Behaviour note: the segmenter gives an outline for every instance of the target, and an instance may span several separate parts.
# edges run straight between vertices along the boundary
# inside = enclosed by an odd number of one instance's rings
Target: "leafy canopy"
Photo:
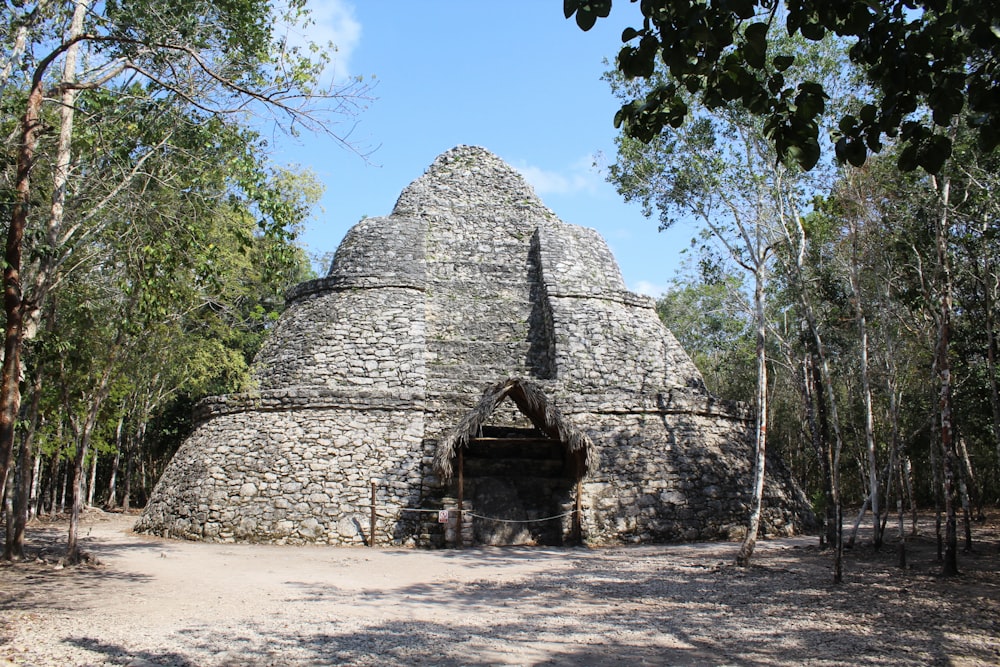
[[[767,135],[783,162],[810,170],[820,159],[819,118],[824,112],[829,93],[819,81],[786,82],[784,73],[798,58],[794,49],[782,49],[768,34],[770,26],[783,24],[788,34],[817,42],[830,32],[850,42],[849,59],[866,77],[871,91],[853,113],[843,113],[832,136],[838,161],[861,166],[869,154],[881,151],[886,136],[903,142],[897,165],[906,172],[919,167],[936,174],[951,155],[952,142],[947,129],[958,114],[967,111],[982,149],[990,152],[1000,144],[1000,3],[990,0],[670,0],[641,0],[642,27],[624,29],[617,66],[627,79],[652,77],[659,59],[670,76],[643,96],[624,104],[615,116],[615,125],[639,140],[648,141],[668,127],[679,128],[690,115],[682,91],[697,96],[709,110],[733,103],[764,119]],[[564,13],[586,31],[610,12],[613,0],[564,0]]]

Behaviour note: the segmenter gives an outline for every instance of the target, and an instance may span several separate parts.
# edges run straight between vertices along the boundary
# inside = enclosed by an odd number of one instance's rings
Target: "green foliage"
[[[639,4],[642,26],[624,30],[616,67],[626,79],[651,78],[663,63],[666,76],[643,95],[625,103],[615,117],[615,124],[631,137],[647,143],[669,127],[677,128],[691,116],[684,96],[693,95],[710,111],[734,104],[763,120],[768,138],[783,163],[812,170],[822,154],[821,120],[832,90],[820,79],[788,80],[786,71],[800,57],[793,44],[774,35],[776,26],[782,26],[786,35],[816,42],[833,33],[847,44],[850,62],[863,73],[871,90],[855,112],[843,112],[831,136],[839,162],[860,166],[869,154],[881,151],[886,138],[897,139],[904,145],[896,160],[903,172],[920,167],[930,173],[939,173],[951,153],[952,142],[948,130],[959,113],[966,112],[982,151],[991,152],[1000,142],[1000,30],[1000,5],[990,0],[954,2],[931,0],[882,0],[865,4],[849,0],[743,0],[723,2],[696,0],[645,0]],[[586,31],[611,11],[611,1],[564,0],[565,15]]]
[[[113,0],[90,4],[86,15],[75,13],[77,2],[14,2],[0,24],[0,125],[8,138],[0,165],[0,193],[11,193],[16,171],[28,168],[15,162],[19,140],[34,151],[29,213],[24,235],[21,283],[30,331],[23,361],[28,376],[41,379],[38,441],[46,455],[56,456],[87,441],[99,455],[120,444],[155,467],[184,430],[175,419],[156,419],[165,411],[189,419],[191,405],[203,396],[250,389],[250,363],[282,308],[285,288],[311,275],[307,258],[296,242],[297,233],[319,197],[321,188],[310,173],[271,164],[268,145],[257,133],[264,111],[294,134],[301,127],[323,131],[343,145],[350,146],[330,129],[335,118],[357,110],[367,88],[358,82],[327,88],[320,82],[329,54],[317,45],[293,46],[285,36],[311,20],[304,0],[275,4],[265,0]],[[19,129],[33,81],[45,88],[37,143],[20,136]],[[72,42],[79,50],[70,106],[55,104],[69,87],[62,72]],[[55,181],[57,155],[68,155],[58,140],[60,127],[71,131],[67,182]],[[83,16],[82,31],[67,29],[73,16]],[[149,424],[164,424],[163,433],[151,432]],[[123,443],[115,431],[123,424]]]
[[[754,369],[754,330],[740,277],[724,273],[722,264],[710,256],[703,256],[697,271],[675,277],[666,293],[658,300],[656,308],[661,320],[676,337],[702,373],[709,391],[722,398],[752,403],[755,378]]]

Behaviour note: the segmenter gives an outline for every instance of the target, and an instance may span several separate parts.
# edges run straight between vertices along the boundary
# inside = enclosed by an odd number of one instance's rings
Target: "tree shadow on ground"
[[[719,550],[690,546],[620,547],[609,549],[476,549],[438,554],[475,575],[456,582],[443,581],[357,590],[307,582],[286,582],[288,616],[178,627],[164,651],[139,650],[89,637],[64,639],[111,664],[127,664],[136,658],[153,665],[381,665],[493,665],[497,664],[568,665],[781,665],[807,663],[822,665],[1000,664],[1000,555],[996,538],[978,540],[975,552],[962,556],[962,577],[940,578],[932,538],[920,538],[909,541],[910,568],[895,569],[895,543],[891,540],[877,553],[862,540],[847,556],[845,584],[831,584],[830,554],[802,540],[762,545],[753,566],[739,569],[719,557]],[[517,579],[504,578],[495,569],[510,561],[535,563],[539,567]],[[391,552],[395,567],[413,567],[412,551]]]
[[[153,664],[174,665],[465,665],[523,664],[542,665],[779,665],[803,662],[826,665],[996,664],[1000,655],[996,621],[1000,616],[995,549],[985,546],[980,561],[967,557],[962,596],[953,597],[955,582],[929,573],[933,567],[916,554],[918,566],[902,572],[885,567],[882,554],[855,552],[848,582],[837,587],[822,577],[829,555],[814,547],[791,548],[763,556],[749,569],[704,560],[702,554],[676,555],[665,549],[619,549],[599,556],[573,550],[548,550],[542,559],[550,568],[514,582],[486,578],[448,585],[422,583],[393,589],[347,590],[305,583],[294,584],[287,602],[301,613],[292,632],[269,620],[238,627],[187,627],[176,632],[178,650],[142,657]],[[123,647],[76,639],[111,660],[125,651]],[[358,614],[332,618],[330,609],[356,609]]]

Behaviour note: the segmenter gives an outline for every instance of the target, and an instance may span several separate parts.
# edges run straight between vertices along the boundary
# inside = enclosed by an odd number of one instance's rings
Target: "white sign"
[[[449,519],[449,510],[440,510],[438,513],[438,523],[447,523]]]

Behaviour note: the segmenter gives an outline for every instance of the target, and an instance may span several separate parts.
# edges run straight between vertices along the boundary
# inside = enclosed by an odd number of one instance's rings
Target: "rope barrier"
[[[462,514],[476,518],[501,523],[533,523],[561,519],[573,515],[576,510],[571,510],[557,515],[535,519],[527,519],[521,520],[490,517],[482,515],[466,510],[462,510]],[[426,509],[424,508],[407,508],[403,507],[398,509],[402,512],[409,512],[439,514],[441,511],[458,512],[457,508]],[[380,518],[391,518],[393,514],[378,512],[379,509],[386,510],[390,508],[384,507],[376,508],[377,514]]]
[[[503,519],[483,516],[470,512],[463,512],[464,514],[468,514],[473,517],[496,522],[507,523],[532,523],[560,519],[571,515],[575,513],[575,511],[570,511],[558,515],[536,519],[517,520],[511,519]]]

